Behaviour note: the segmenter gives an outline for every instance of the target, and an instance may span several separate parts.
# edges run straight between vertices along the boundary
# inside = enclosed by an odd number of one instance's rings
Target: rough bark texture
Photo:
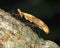
[[[0,48],[60,48],[57,44],[51,41],[42,39],[43,38],[37,37],[39,36],[30,29],[32,28],[30,28],[23,23],[21,21],[17,20],[11,16],[12,15],[0,9]]]

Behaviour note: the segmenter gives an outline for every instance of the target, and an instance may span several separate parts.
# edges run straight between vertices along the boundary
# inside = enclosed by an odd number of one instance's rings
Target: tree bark
[[[41,39],[43,38],[38,37],[38,36],[35,32],[34,34],[34,30],[33,32],[32,29],[20,21],[16,19],[13,17],[12,16],[10,13],[3,11],[5,10],[0,9],[0,48],[60,48],[57,44],[52,41]]]

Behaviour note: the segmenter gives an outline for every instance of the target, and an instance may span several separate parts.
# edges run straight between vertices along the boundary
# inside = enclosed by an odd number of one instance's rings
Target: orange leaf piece
[[[26,20],[30,20],[29,21],[34,23],[47,34],[49,33],[49,28],[48,27],[41,19],[37,18],[33,15],[23,12],[19,9],[17,9],[20,16],[21,17],[23,17],[24,16]]]

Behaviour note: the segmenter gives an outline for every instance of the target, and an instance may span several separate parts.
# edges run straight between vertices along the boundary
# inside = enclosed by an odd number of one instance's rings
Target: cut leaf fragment
[[[34,23],[47,34],[49,33],[49,28],[48,27],[41,19],[37,18],[33,15],[23,12],[19,9],[17,9],[21,18],[22,17],[24,16],[26,20],[30,20],[29,21]]]

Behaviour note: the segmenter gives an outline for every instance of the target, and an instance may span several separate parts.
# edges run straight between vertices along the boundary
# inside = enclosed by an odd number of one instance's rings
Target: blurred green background
[[[55,42],[59,45],[60,45],[60,1],[58,0],[52,1],[54,0],[0,0],[0,8],[1,8],[7,11],[16,10],[18,8],[19,8],[23,11],[34,15],[38,18],[42,19],[49,27],[50,28],[50,32],[47,36],[42,30],[39,29],[35,30],[38,35],[39,36],[45,39],[51,40]]]

